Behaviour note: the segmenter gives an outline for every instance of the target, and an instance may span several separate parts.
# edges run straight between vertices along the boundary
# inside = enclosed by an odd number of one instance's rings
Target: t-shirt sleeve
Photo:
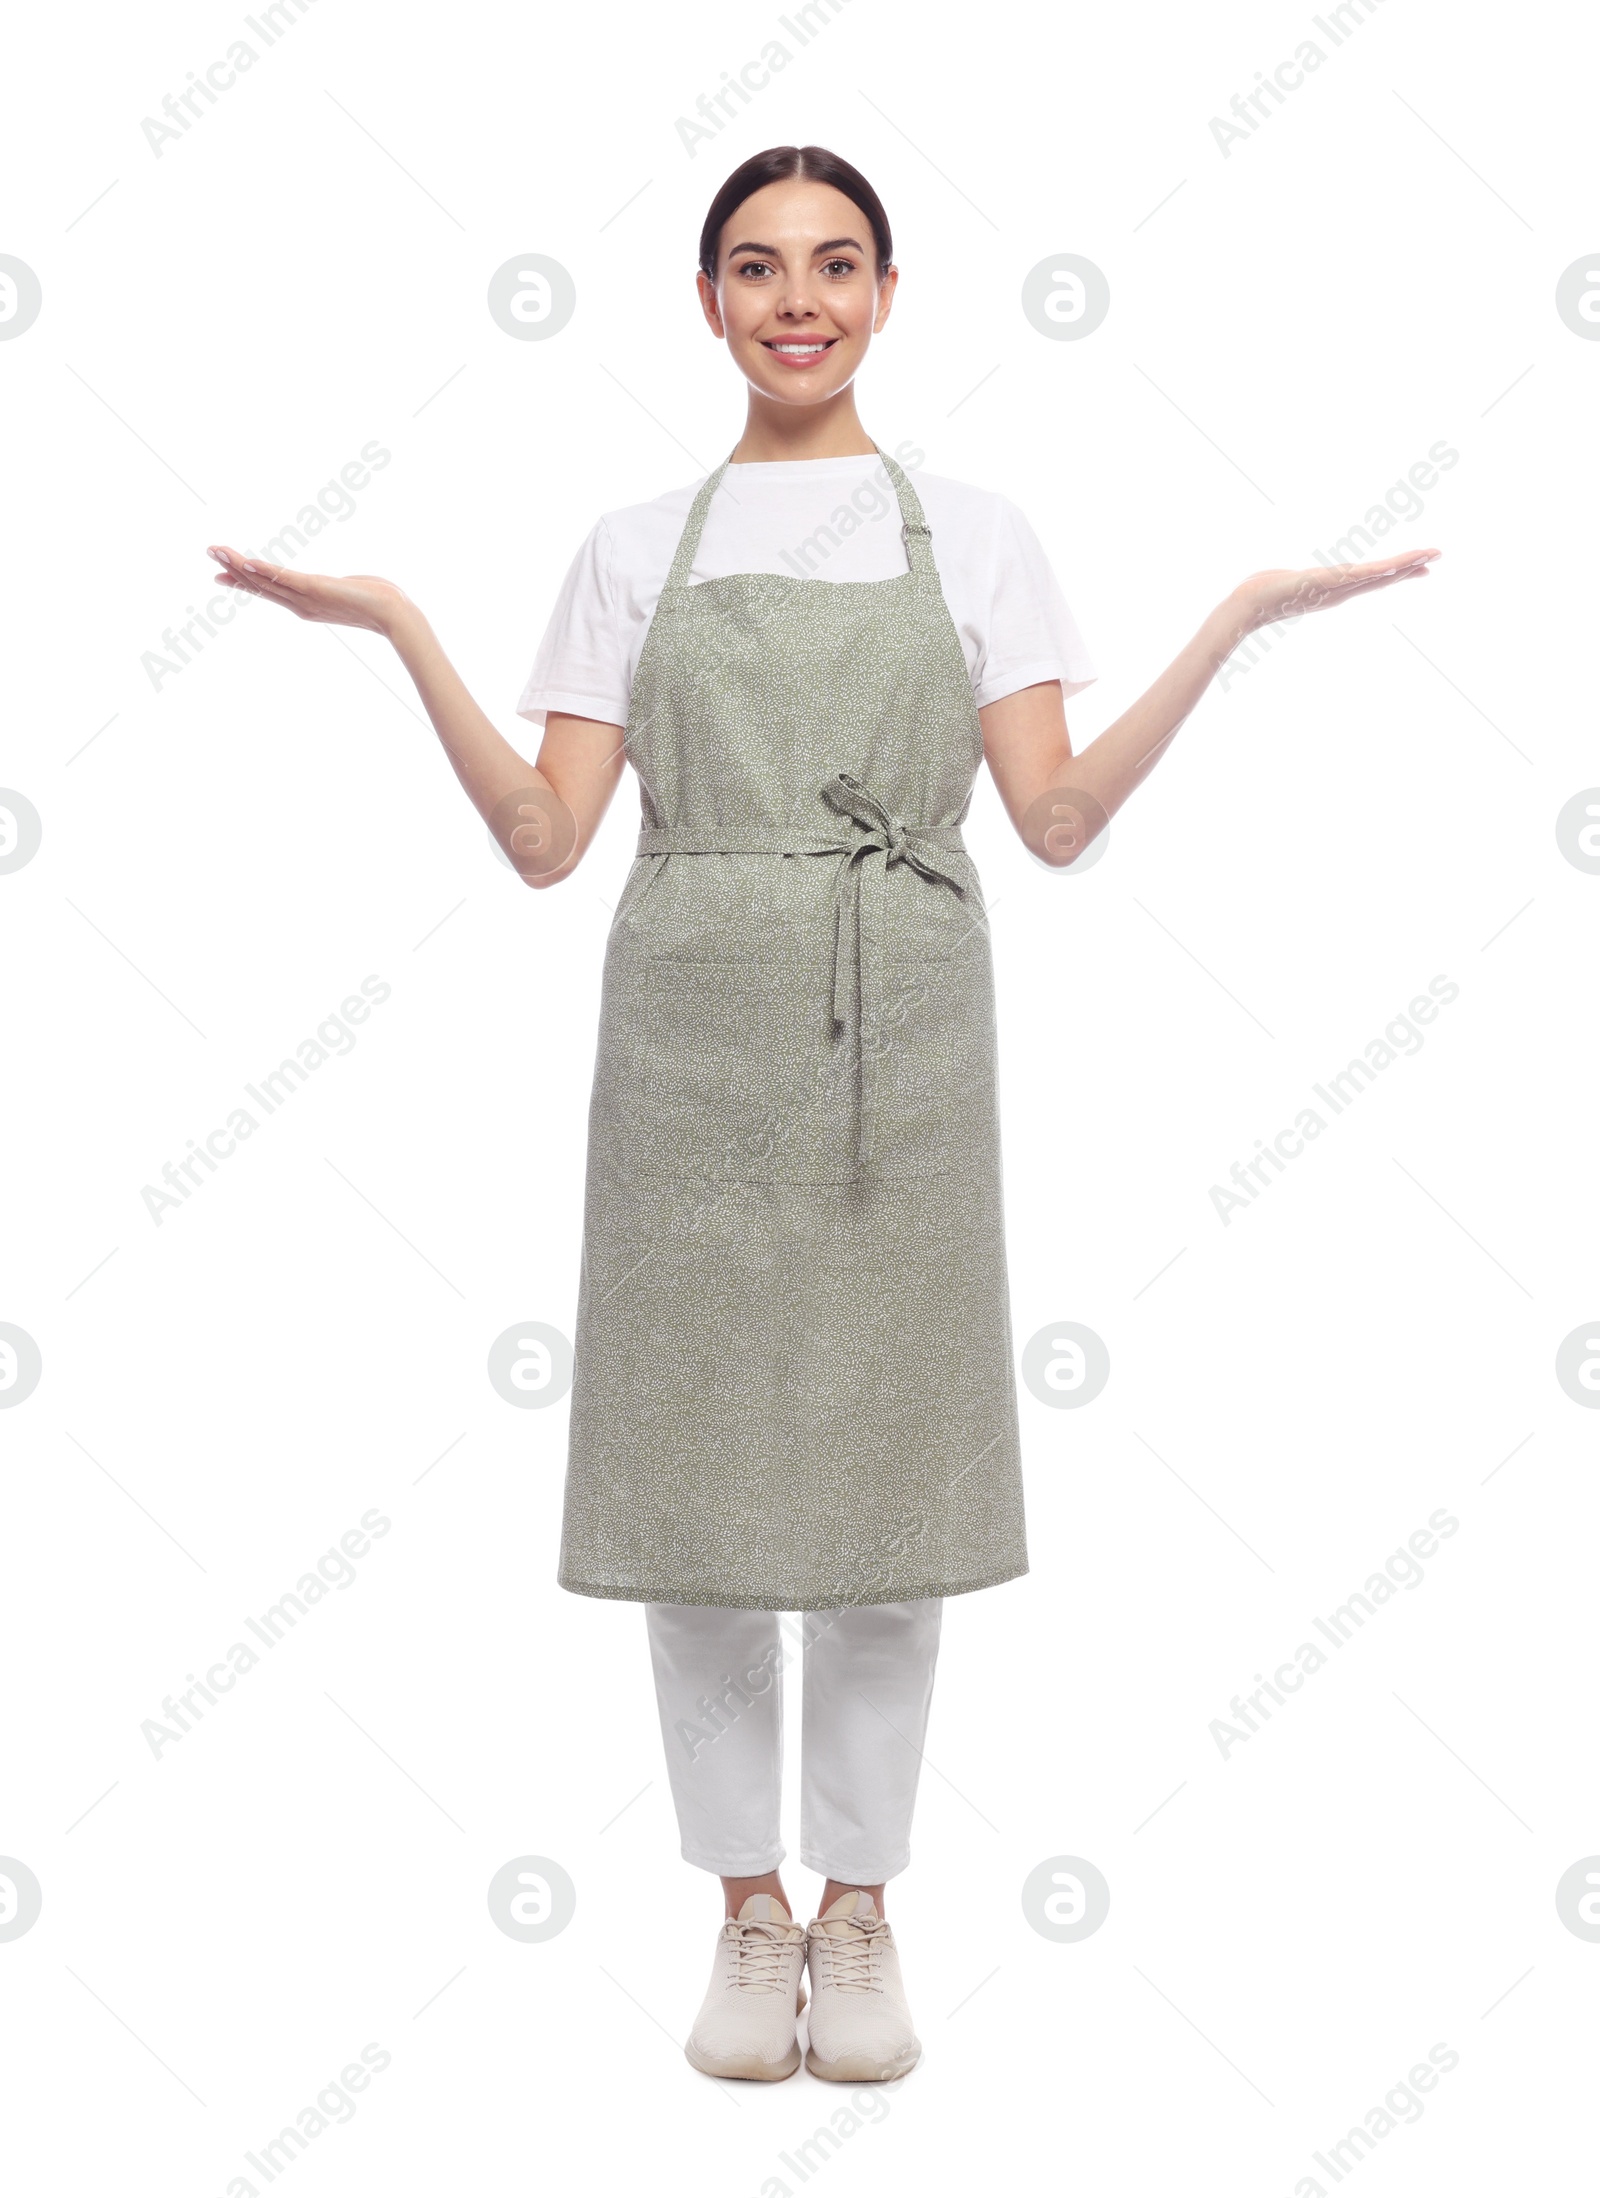
[[[553,710],[622,725],[627,721],[631,683],[627,655],[615,599],[612,535],[604,519],[600,519],[580,547],[569,568],[516,709],[518,714],[542,727],[547,712]]]
[[[1098,674],[1042,545],[1022,511],[1003,498],[995,532],[989,620],[980,659],[974,670],[974,699],[979,708],[1032,684],[1059,679],[1067,698],[1094,682]]]

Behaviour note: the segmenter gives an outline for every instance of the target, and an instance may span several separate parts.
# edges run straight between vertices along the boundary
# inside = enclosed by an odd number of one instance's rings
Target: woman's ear
[[[882,329],[888,316],[898,281],[898,268],[891,262],[881,279],[879,301],[872,332],[877,335]]]
[[[700,299],[705,317],[713,333],[720,339],[725,339],[725,329],[715,286],[701,269],[696,278]]]

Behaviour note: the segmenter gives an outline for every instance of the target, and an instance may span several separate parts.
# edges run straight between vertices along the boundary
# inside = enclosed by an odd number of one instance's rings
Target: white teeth
[[[808,344],[774,343],[768,347],[785,354],[793,356],[811,356],[818,355],[830,346],[826,343]]]

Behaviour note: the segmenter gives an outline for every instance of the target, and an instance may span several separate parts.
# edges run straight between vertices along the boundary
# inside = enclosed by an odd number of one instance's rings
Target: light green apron
[[[915,491],[896,462],[879,452],[899,500],[909,569],[882,582],[833,582],[751,573],[689,584],[705,513],[728,461],[699,489],[652,620],[633,685],[625,746],[641,782],[643,831],[608,941],[592,1102],[560,1585],[595,1596],[784,1610],[956,1595],[1027,1571],[1001,1198],[992,971],[982,889],[959,832],[983,749],[968,673]]]

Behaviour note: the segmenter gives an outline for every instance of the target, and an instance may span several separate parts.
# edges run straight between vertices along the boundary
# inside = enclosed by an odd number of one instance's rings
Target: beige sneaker
[[[893,1935],[870,1894],[854,1889],[840,1896],[824,1914],[809,1925],[805,1939],[812,1991],[806,2066],[811,2073],[827,2080],[854,2082],[891,2080],[909,2071],[920,2059],[920,2043],[914,2033]]]
[[[726,1920],[720,1932],[710,1985],[684,2051],[691,2064],[707,2075],[773,2081],[791,2076],[801,2064],[795,2021],[804,2002],[805,1934],[775,1895],[757,1893],[747,1897],[737,1917]]]

